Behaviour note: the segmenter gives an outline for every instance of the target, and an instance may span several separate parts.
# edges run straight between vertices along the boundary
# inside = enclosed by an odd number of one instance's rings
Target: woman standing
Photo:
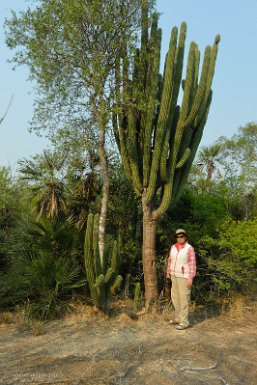
[[[188,317],[192,283],[196,273],[196,262],[194,249],[187,241],[187,236],[184,229],[177,229],[175,234],[177,242],[171,247],[168,260],[167,275],[172,280],[171,297],[175,311],[175,318],[169,321],[170,324],[177,324],[176,329],[181,330],[186,329],[189,325]]]

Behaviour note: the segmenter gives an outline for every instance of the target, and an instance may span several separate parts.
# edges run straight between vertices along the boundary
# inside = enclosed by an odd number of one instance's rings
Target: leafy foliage
[[[31,78],[36,81],[39,97],[36,102],[35,113],[31,128],[38,130],[47,130],[53,140],[56,132],[74,126],[74,120],[85,122],[85,117],[89,115],[88,109],[92,102],[97,104],[100,89],[106,92],[112,87],[113,70],[116,58],[124,48],[123,36],[126,35],[132,43],[133,39],[132,35],[137,31],[140,23],[140,8],[143,0],[108,0],[103,2],[99,0],[85,0],[61,1],[52,0],[47,1],[39,0],[37,5],[19,13],[13,12],[12,17],[6,21],[6,43],[12,49],[17,48],[13,61],[18,65],[24,65],[28,66]],[[149,0],[149,4],[154,2]]]
[[[251,189],[257,182],[256,176],[257,164],[257,125],[252,122],[238,129],[238,133],[231,138],[221,137],[218,142],[223,146],[223,151],[222,156],[226,179],[227,178],[231,177],[236,181]]]
[[[67,207],[65,199],[65,193],[63,179],[61,173],[63,164],[65,160],[64,157],[58,158],[55,153],[50,153],[50,151],[44,151],[43,155],[36,155],[33,160],[26,160],[20,161],[20,167],[19,171],[23,175],[23,179],[28,180],[31,184],[31,198],[35,203],[39,217],[42,215],[52,219],[67,212]]]
[[[86,283],[80,277],[81,273],[81,269],[77,261],[79,249],[79,241],[77,232],[66,223],[54,222],[45,219],[38,222],[28,219],[24,219],[19,225],[9,243],[9,251],[11,259],[9,268],[4,276],[1,290],[4,294],[1,299],[2,306],[12,306],[16,304],[24,304],[28,305],[27,310],[29,315],[42,319],[48,319],[60,316],[65,307],[65,302],[61,302],[65,299],[72,293],[71,289]]]
[[[22,186],[15,182],[11,175],[11,170],[3,166],[0,170],[0,271],[4,268],[8,260],[7,253],[8,249],[8,245],[7,243],[15,227],[17,222],[17,218],[21,213],[23,209],[20,198],[24,192]]]
[[[218,291],[218,293],[227,292],[231,290],[249,290],[250,287],[256,287],[257,281],[256,277],[257,267],[256,241],[257,219],[250,221],[238,221],[232,220],[224,221],[221,225],[218,233],[218,237],[214,238],[210,236],[203,237],[200,243],[200,252],[207,264],[210,275],[210,284],[214,290]]]

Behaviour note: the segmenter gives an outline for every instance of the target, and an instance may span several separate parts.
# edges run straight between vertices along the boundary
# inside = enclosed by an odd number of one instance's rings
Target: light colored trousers
[[[181,323],[185,326],[189,325],[188,317],[191,292],[191,288],[187,288],[187,279],[173,276],[171,276],[172,284],[171,293],[171,297],[173,305],[175,309],[175,320]]]

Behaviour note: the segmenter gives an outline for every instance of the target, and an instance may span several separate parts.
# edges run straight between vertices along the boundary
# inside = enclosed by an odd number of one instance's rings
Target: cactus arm
[[[158,220],[167,210],[170,204],[172,197],[172,185],[173,185],[172,181],[169,181],[163,185],[163,192],[161,202],[158,208],[154,210],[152,214],[153,220]]]
[[[187,65],[186,78],[184,82],[184,94],[181,109],[181,113],[180,117],[182,121],[185,121],[190,111],[190,110],[194,96],[195,88],[195,77],[196,67],[195,69],[196,63],[196,53],[197,47],[196,45],[193,41],[190,45],[190,49],[189,52]]]
[[[118,275],[114,283],[111,288],[111,293],[114,294],[115,294],[115,293],[119,288],[123,280],[123,277],[120,275]]]
[[[87,224],[88,222],[85,238],[85,246],[84,250],[85,256],[85,266],[87,273],[87,277],[90,284],[94,282],[95,271],[94,267],[93,258],[92,241],[93,233],[93,223],[94,217],[93,219],[93,214],[89,214]]]
[[[120,261],[120,255],[119,251],[118,242],[116,241],[114,241],[112,250],[111,263],[111,268],[115,273],[116,274],[118,273]]]
[[[132,105],[128,106],[128,127],[127,148],[127,152],[129,156],[130,168],[131,168],[132,176],[132,182],[135,190],[140,194],[141,194],[143,189],[140,176],[139,167],[139,157],[136,138],[135,121],[135,119],[133,107]]]
[[[125,110],[122,115],[123,117],[122,121],[124,128],[121,132],[121,141],[122,151],[121,156],[125,157],[125,164],[128,171],[129,168],[129,176],[134,188],[136,192],[140,195],[142,191],[142,185],[140,180],[138,154],[138,150],[136,137],[135,122],[135,106],[133,105],[132,94],[133,96],[132,87],[132,83],[129,77],[129,62],[127,52],[124,48],[123,63],[123,96],[124,108]]]
[[[211,56],[211,47],[207,46],[205,50],[205,52],[200,81],[195,95],[193,104],[189,115],[185,121],[184,124],[185,127],[191,124],[194,120],[195,119],[200,107],[206,90],[206,86],[208,79],[209,68]]]
[[[161,180],[163,183],[167,183],[170,174],[169,171],[169,167],[172,147],[177,125],[179,119],[180,113],[180,106],[176,106],[174,117],[174,120],[171,127],[170,132],[167,132],[161,157],[160,170],[160,174]]]
[[[121,123],[119,128],[120,144],[120,152],[122,160],[124,167],[125,173],[127,177],[131,182],[132,180],[132,173],[131,166],[129,160],[129,155],[128,150],[126,144],[126,137],[125,128],[123,125],[123,123]]]
[[[142,115],[142,128],[144,128],[143,156],[143,183],[144,187],[148,186],[149,181],[150,165],[151,157],[152,135],[152,131],[154,123],[157,101],[158,90],[159,76],[160,56],[161,44],[161,31],[159,28],[157,31],[157,16],[152,28],[150,43],[150,58],[149,63],[147,80],[145,94],[146,92],[147,107]]]
[[[104,283],[105,285],[105,276],[102,274],[100,274],[96,279],[95,283],[95,287],[98,288],[98,289],[100,293],[100,288],[103,287]]]
[[[190,148],[187,147],[184,152],[183,156],[182,157],[178,162],[176,166],[176,169],[178,169],[184,166],[184,165],[187,161],[189,157],[191,152]]]
[[[194,77],[193,90],[193,94],[194,96],[197,90],[198,84],[199,71],[200,63],[200,52],[197,45],[196,44],[195,51],[195,70]],[[193,99],[191,102],[193,103]]]
[[[196,116],[195,126],[198,126],[200,122],[205,114],[206,108],[208,104],[208,101],[211,90],[211,87],[214,75],[218,49],[218,44],[220,40],[220,36],[218,34],[215,39],[215,41],[211,51],[210,63],[209,68],[207,80],[205,93],[197,117]]]
[[[140,73],[141,81],[139,86],[143,86],[144,89],[146,79],[147,69],[147,64],[148,44],[148,27],[149,23],[148,10],[148,0],[142,0],[142,4],[141,23],[141,32],[142,30],[141,37],[141,51],[140,60],[141,64]]]
[[[172,104],[170,109],[169,116],[167,124],[167,128],[164,141],[163,150],[161,155],[160,166],[160,175],[162,180],[165,181],[167,178],[167,160],[169,149],[169,141],[170,135],[172,131],[172,125],[175,117],[176,111],[176,104],[182,73],[176,67],[176,63],[182,62],[178,58],[178,53],[183,54],[183,51],[177,49],[177,41],[178,29],[173,27],[171,34],[169,55],[167,55],[166,60],[164,72],[164,79],[167,79],[166,75],[166,69],[172,73],[174,78],[173,82],[172,97]]]
[[[169,60],[167,58],[167,65],[165,71],[165,76],[163,84],[163,90],[161,98],[160,110],[157,124],[154,147],[152,164],[151,168],[149,184],[148,190],[146,196],[146,203],[149,203],[153,196],[156,190],[156,186],[157,180],[159,173],[159,165],[161,154],[163,147],[163,143],[165,136],[168,121],[171,119],[170,114],[171,107],[174,102],[174,96],[172,92],[173,80],[172,82],[173,75],[173,71],[171,72],[168,64]],[[183,62],[185,41],[186,35],[186,24],[182,22],[180,33],[177,51],[176,60],[176,73],[177,71],[176,82],[175,84],[179,90],[179,85],[181,81]],[[168,57],[171,57],[173,52],[172,48],[171,46],[168,53]],[[172,57],[171,60],[172,63]]]
[[[136,190],[140,192],[142,191],[142,186],[140,178],[139,167],[139,159],[137,139],[137,135],[135,127],[136,127],[136,110],[132,98],[133,93],[132,88],[133,83],[129,79],[127,73],[129,69],[125,68],[124,73],[125,73],[124,78],[124,99],[126,111],[127,125],[126,136],[126,140],[127,152],[129,157],[129,161],[132,174],[132,182]],[[128,60],[126,58],[126,63]],[[128,66],[128,64],[125,65]]]
[[[117,104],[115,108],[118,110],[118,122],[113,120],[113,125],[116,137],[118,131],[119,140],[118,142],[125,173],[127,177],[133,185],[137,193],[140,194],[142,189],[138,171],[138,163],[135,136],[133,110],[133,106],[131,102],[131,86],[128,74],[129,62],[125,46],[122,59],[123,92],[122,97],[120,92],[121,86],[121,70],[119,61],[116,62],[115,70],[116,88],[116,96]],[[126,110],[127,114],[123,111]]]
[[[95,304],[101,310],[105,312],[107,310],[106,291],[106,287],[105,276],[102,274],[96,278],[95,287],[96,285],[97,291],[97,300]]]
[[[120,66],[121,66],[120,60],[117,60],[115,67],[115,78],[116,82],[115,89],[116,101],[115,110],[117,110],[117,115],[114,110],[113,119],[113,126],[115,134],[115,137],[119,136],[118,145],[123,164],[125,173],[128,179],[132,182],[132,173],[129,161],[129,156],[126,145],[126,132],[125,119],[122,106],[121,95],[120,88],[121,90],[121,70]],[[123,62],[126,60],[124,58]]]
[[[112,286],[116,278],[115,273],[112,269],[111,267],[109,268],[108,269],[106,275],[106,283],[111,286]]]
[[[166,184],[168,177],[168,159],[171,149],[171,145],[173,141],[176,130],[177,124],[180,114],[180,107],[176,105],[180,87],[182,77],[182,73],[184,54],[184,49],[186,33],[186,24],[182,23],[180,30],[179,42],[176,51],[174,62],[174,83],[172,95],[172,102],[170,110],[167,129],[162,151],[160,163],[160,176],[162,181]]]
[[[208,99],[205,113],[198,127],[191,146],[191,153],[187,163],[186,164],[182,171],[181,177],[179,182],[175,191],[174,190],[173,199],[174,203],[172,203],[172,205],[176,203],[179,199],[180,197],[187,180],[188,175],[194,159],[202,137],[204,128],[207,120],[210,108],[212,97],[212,91],[211,91]]]

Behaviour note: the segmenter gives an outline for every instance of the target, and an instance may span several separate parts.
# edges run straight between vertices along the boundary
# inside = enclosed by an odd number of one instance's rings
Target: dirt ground
[[[131,317],[118,303],[116,312],[110,319],[100,316],[87,307],[83,308],[75,315],[71,315],[63,320],[40,324],[26,324],[6,316],[0,314],[0,384],[9,385],[31,384],[40,385],[50,384],[65,385],[113,385],[117,384],[128,385],[137,384],[148,385],[198,385],[202,384],[257,385],[257,305],[239,306],[224,314],[204,308],[196,308],[191,311],[191,327],[180,332],[166,322],[172,314],[168,305],[160,315]]]

